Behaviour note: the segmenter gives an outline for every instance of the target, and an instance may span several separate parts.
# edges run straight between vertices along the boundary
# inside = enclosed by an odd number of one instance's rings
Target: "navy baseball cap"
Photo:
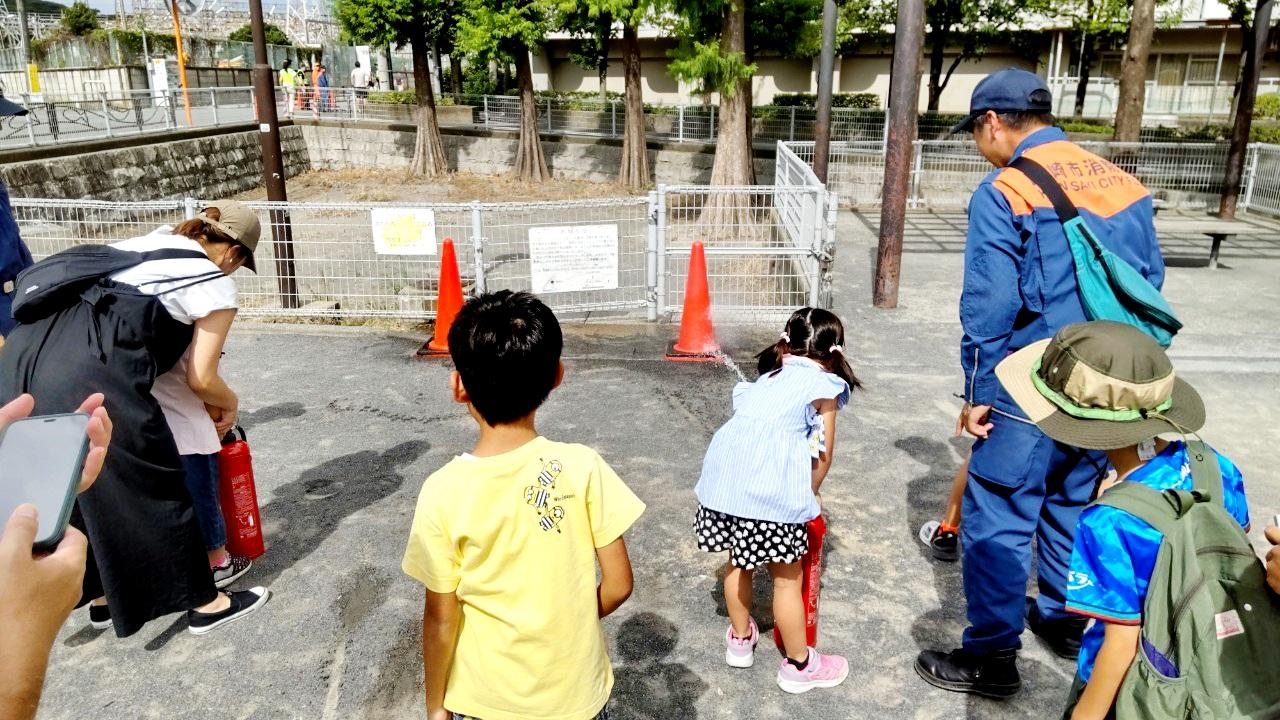
[[[1043,80],[1036,74],[1023,69],[1009,68],[991,74],[978,83],[972,95],[969,115],[951,129],[951,133],[972,132],[975,119],[990,111],[998,113],[1013,112],[1025,112],[1048,113],[1052,112],[1052,96]]]

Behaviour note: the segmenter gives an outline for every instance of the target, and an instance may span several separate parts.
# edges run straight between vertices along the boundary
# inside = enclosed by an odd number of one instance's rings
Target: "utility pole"
[[[886,146],[881,218],[872,304],[881,308],[897,307],[903,237],[913,149],[917,131],[921,53],[924,35],[924,0],[899,0],[897,8],[896,35],[891,76],[891,89],[887,117],[888,133]]]
[[[258,114],[264,181],[269,202],[287,203],[286,176],[281,147],[272,70],[268,65],[263,14],[261,0],[249,0],[255,61],[252,71],[254,92]],[[274,207],[269,211],[279,291],[283,308],[290,309],[300,307],[294,262],[294,251],[290,216],[287,209]]]
[[[24,0],[16,0],[16,10],[18,18],[20,42],[21,51],[26,79],[24,86],[25,92],[37,92],[32,82],[34,71],[31,59],[30,44],[30,37]]]
[[[186,71],[186,60],[183,40],[181,32],[181,26],[179,10],[177,4],[177,0],[170,0],[171,11],[173,20],[177,61],[178,65],[180,84],[183,96],[185,117],[189,128],[194,126],[192,117]]]
[[[1243,177],[1243,170],[1246,157],[1262,62],[1270,29],[1273,0],[1258,0],[1253,18],[1252,43],[1245,60],[1224,176],[1223,189],[1218,216],[1224,219],[1234,219]]]
[[[819,68],[816,119],[814,131],[815,143],[813,161],[813,169],[819,181],[825,184],[827,180],[831,132],[831,111],[833,88],[835,31],[837,10],[835,0],[825,0],[823,5],[822,26],[822,42]]]

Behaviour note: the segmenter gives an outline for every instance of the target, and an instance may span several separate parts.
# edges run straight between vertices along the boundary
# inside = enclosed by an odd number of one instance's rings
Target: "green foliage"
[[[1272,144],[1280,144],[1280,125],[1266,125],[1256,124],[1251,128],[1250,141],[1254,142]]]
[[[1058,122],[1058,126],[1066,132],[1071,133],[1102,134],[1109,135],[1114,133],[1114,128],[1110,125],[1102,123],[1076,120]]]
[[[373,91],[368,94],[367,98],[369,103],[396,105],[416,105],[416,93],[412,91]],[[436,106],[452,106],[456,104],[452,96],[445,95],[436,98]]]
[[[66,9],[66,5],[48,0],[26,0],[25,5],[26,13],[35,14],[60,15]]]
[[[496,84],[490,73],[487,63],[477,62],[472,62],[464,64],[463,79],[463,93],[469,95],[492,95],[496,93]]]
[[[879,96],[873,93],[834,93],[832,97],[832,108],[879,109],[880,103]],[[786,107],[791,106],[816,108],[816,93],[782,93],[774,96],[772,102],[774,106]]]
[[[720,40],[716,38],[707,42],[693,42],[691,47],[675,57],[669,65],[669,71],[674,77],[699,84],[698,92],[705,95],[715,91],[730,97],[738,91],[739,83],[753,77],[759,66],[745,62],[745,54],[741,52],[726,53],[721,51]]]
[[[1280,93],[1271,93],[1273,94],[1261,95],[1256,98],[1253,116],[1256,118],[1265,119],[1280,120]]]
[[[266,43],[270,45],[289,46],[293,44],[291,40],[283,30],[274,24],[266,23],[263,28],[266,39]],[[247,24],[234,31],[228,36],[229,40],[249,43],[253,43],[252,30],[252,24]]]
[[[100,27],[98,12],[90,7],[82,0],[79,0],[62,12],[61,24],[71,34],[77,36],[84,36]]]
[[[513,62],[516,53],[537,48],[552,26],[552,15],[555,5],[549,0],[463,0],[463,11],[458,24],[456,37],[458,46],[469,55],[485,60],[496,60],[500,62]]]
[[[439,41],[450,46],[457,9],[455,0],[336,0],[334,12],[343,36],[353,42],[375,46],[391,46],[399,48],[410,44],[411,37],[423,36],[428,43]]]

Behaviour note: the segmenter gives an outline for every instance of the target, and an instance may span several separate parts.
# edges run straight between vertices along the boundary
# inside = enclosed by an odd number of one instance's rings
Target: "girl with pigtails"
[[[806,643],[801,561],[808,550],[806,524],[821,513],[819,490],[831,466],[836,436],[836,414],[848,401],[852,388],[861,387],[844,353],[844,326],[835,314],[818,308],[802,308],[791,315],[778,341],[757,355],[759,376],[754,382],[739,382],[733,389],[733,417],[713,435],[695,491],[700,502],[694,528],[700,550],[729,553],[729,568],[723,584],[731,624],[725,635],[727,663],[733,667],[752,667],[759,631],[751,615],[753,569],[764,564],[773,579],[773,613],[786,653],[777,672],[777,683],[784,691],[796,693],[839,685],[848,675],[848,664],[844,657],[819,653]]]

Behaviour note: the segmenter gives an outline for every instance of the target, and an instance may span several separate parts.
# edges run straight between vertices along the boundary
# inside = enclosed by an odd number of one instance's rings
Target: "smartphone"
[[[62,539],[73,507],[89,446],[86,430],[90,417],[82,412],[24,418],[13,422],[0,431],[0,523],[6,522],[18,505],[26,503],[34,504],[38,511],[38,529],[33,549],[40,551],[53,550]]]

